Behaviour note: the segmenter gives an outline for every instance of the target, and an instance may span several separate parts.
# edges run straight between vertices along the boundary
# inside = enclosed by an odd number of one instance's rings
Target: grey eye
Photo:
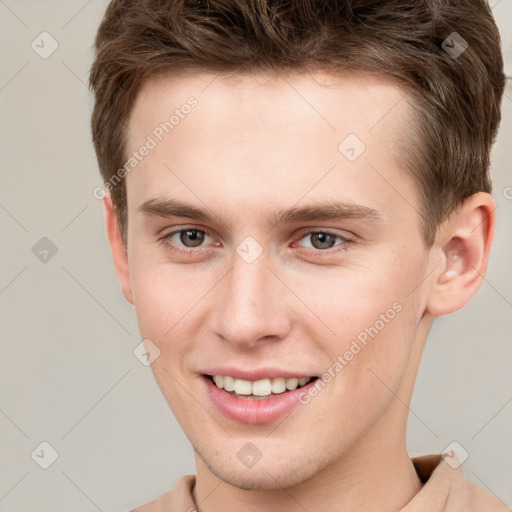
[[[196,247],[202,244],[205,238],[205,233],[201,231],[193,229],[187,229],[179,231],[179,235],[180,240],[185,246],[190,247]]]
[[[312,233],[309,235],[313,246],[318,249],[327,249],[333,247],[335,243],[335,239],[339,237],[335,236],[328,233],[318,232],[320,233]]]
[[[330,249],[334,247],[339,245],[343,245],[347,240],[342,236],[338,234],[333,233],[326,231],[314,231],[305,234],[301,239],[309,241],[310,242],[304,246],[318,250],[323,250]],[[336,243],[336,240],[339,240],[339,243]]]

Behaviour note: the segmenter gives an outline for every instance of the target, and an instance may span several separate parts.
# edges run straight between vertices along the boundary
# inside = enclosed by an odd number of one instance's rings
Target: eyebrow
[[[361,205],[345,203],[329,200],[298,207],[296,206],[276,212],[269,218],[269,222],[273,225],[281,223],[294,223],[312,221],[358,219],[378,222],[383,220],[383,215],[378,210]],[[165,218],[174,217],[184,217],[200,221],[212,223],[221,221],[219,217],[207,209],[188,204],[173,198],[156,198],[145,201],[137,210],[147,216]]]

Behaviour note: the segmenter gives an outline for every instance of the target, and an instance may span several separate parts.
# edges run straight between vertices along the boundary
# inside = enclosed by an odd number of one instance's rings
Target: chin
[[[206,459],[203,455],[199,454],[205,464],[214,475],[227,484],[243,490],[258,491],[270,491],[291,488],[300,484],[315,476],[328,466],[330,461],[322,461],[317,458],[313,460],[307,460],[299,454],[294,457],[283,457],[276,454],[279,461],[273,460],[261,460],[253,467],[239,469],[241,464],[238,459],[231,460],[213,461]]]
[[[270,491],[290,488],[300,484],[309,478],[306,476],[301,477],[297,468],[290,470],[285,474],[276,475],[262,467],[258,470],[254,469],[248,469],[243,472],[235,473],[231,470],[229,473],[217,472],[216,476],[227,484],[243,490],[256,491]]]

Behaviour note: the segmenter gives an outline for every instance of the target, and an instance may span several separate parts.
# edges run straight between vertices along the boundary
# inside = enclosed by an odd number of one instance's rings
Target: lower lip
[[[267,399],[249,399],[239,398],[230,394],[224,390],[217,387],[209,377],[203,376],[207,392],[209,396],[220,412],[227,417],[235,421],[248,424],[262,424],[271,422],[279,419],[289,414],[299,403],[299,396],[305,392],[307,392],[309,387],[313,385],[315,381],[312,381],[298,389],[273,396]]]

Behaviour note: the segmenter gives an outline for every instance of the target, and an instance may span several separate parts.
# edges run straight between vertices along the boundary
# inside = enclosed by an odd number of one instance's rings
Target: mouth
[[[217,388],[234,397],[246,400],[266,400],[279,397],[304,387],[318,379],[318,376],[304,377],[280,377],[266,378],[253,381],[237,378],[227,375],[212,375],[204,374],[203,376],[216,386]]]
[[[301,404],[305,404],[304,397],[313,392],[311,388],[317,384],[320,377],[281,368],[270,367],[255,369],[249,369],[241,367],[226,367],[204,368],[200,374],[207,397],[220,414],[230,420],[240,423],[259,425],[281,420],[289,414]]]

